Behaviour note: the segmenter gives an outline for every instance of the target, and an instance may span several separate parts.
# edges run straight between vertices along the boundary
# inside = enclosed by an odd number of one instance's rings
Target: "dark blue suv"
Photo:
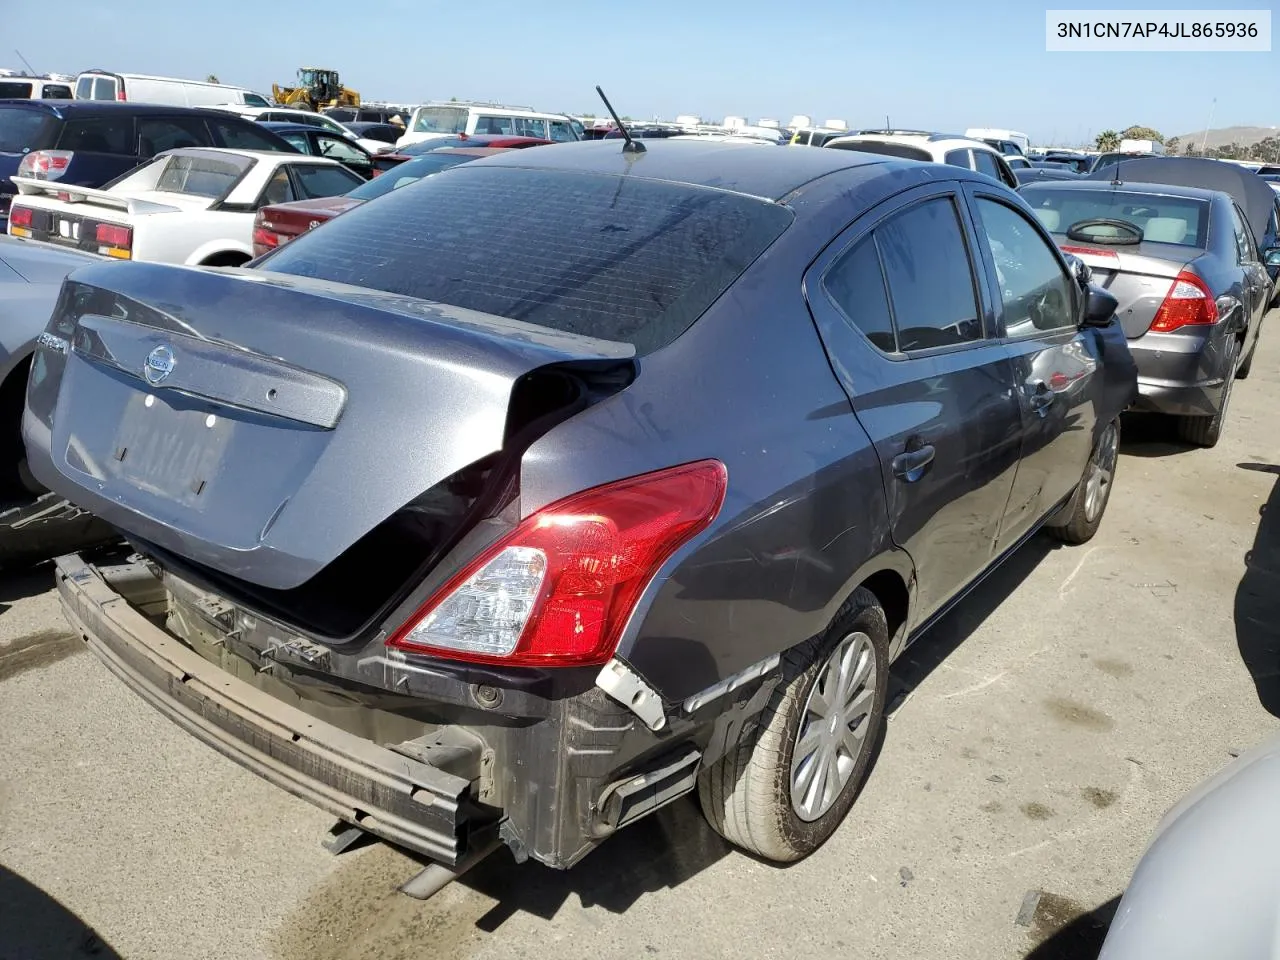
[[[288,152],[298,152],[292,145],[254,122],[226,111],[127,102],[35,100],[0,100],[0,231],[6,226],[9,204],[17,189],[10,179],[26,160],[24,171],[77,186],[100,187],[162,151],[179,147],[208,146]]]

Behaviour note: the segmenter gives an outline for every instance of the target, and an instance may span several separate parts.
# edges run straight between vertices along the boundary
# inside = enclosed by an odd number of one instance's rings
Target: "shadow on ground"
[[[0,572],[0,614],[4,613],[14,601],[38,595],[50,589],[53,585],[53,567],[48,563],[35,568],[10,573]]]
[[[1260,517],[1252,547],[1245,555],[1245,572],[1235,593],[1234,619],[1240,655],[1253,679],[1261,706],[1274,716],[1280,717],[1280,466],[1255,463],[1240,463],[1239,468],[1278,475],[1268,499],[1260,508]]]
[[[1042,899],[1031,922],[1032,936],[1037,938],[1038,944],[1026,956],[1026,960],[1097,960],[1120,899],[1114,898],[1089,912],[1080,912],[1071,902],[1061,898]]]
[[[121,960],[120,956],[92,929],[59,902],[19,875],[0,865],[0,960],[82,960],[89,957],[98,960]]]
[[[891,707],[918,686],[993,614],[1059,544],[1042,534],[1033,538],[1013,553],[1006,561],[996,568],[945,616],[911,645],[894,664],[889,695]]]
[[[1177,423],[1174,417],[1140,413],[1131,413],[1124,416],[1122,422],[1122,453],[1140,457],[1155,458],[1178,455],[1199,448],[1180,439],[1177,434]]]

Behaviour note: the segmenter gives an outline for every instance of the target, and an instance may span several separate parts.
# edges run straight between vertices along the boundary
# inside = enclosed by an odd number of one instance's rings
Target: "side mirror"
[[[1089,285],[1087,289],[1083,320],[1081,325],[1091,327],[1105,327],[1109,325],[1114,317],[1118,302],[1117,298],[1102,288],[1094,285]]]
[[[1091,269],[1084,261],[1074,254],[1064,254],[1065,258],[1077,282],[1082,289],[1087,290],[1088,286],[1091,281]]]
[[[1274,246],[1266,249],[1263,253],[1263,260],[1265,265],[1269,267],[1280,267],[1280,246]]]

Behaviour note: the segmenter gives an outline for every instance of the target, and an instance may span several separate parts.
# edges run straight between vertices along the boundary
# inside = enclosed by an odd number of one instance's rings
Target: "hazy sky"
[[[601,112],[592,87],[601,83],[619,111],[638,118],[692,113],[715,119],[728,114],[787,120],[794,114],[843,119],[852,127],[884,124],[956,131],[972,126],[1006,127],[1029,133],[1034,142],[1076,142],[1109,127],[1148,124],[1171,136],[1204,127],[1216,96],[1213,126],[1280,124],[1280,54],[1046,53],[1043,4],[998,0],[982,3],[906,0],[880,5],[822,0],[789,4],[756,0],[519,3],[512,0],[408,0],[276,2],[161,0],[58,0],[55,21],[42,3],[1,0],[6,7],[0,65],[20,69],[15,47],[40,71],[75,73],[92,67],[202,79],[208,74],[270,94],[271,81],[291,82],[298,65],[330,66],[366,98],[411,102],[452,97],[501,100],[550,111]],[[1197,0],[1200,8],[1250,6]],[[1127,0],[1125,8],[1151,8],[1153,4]]]

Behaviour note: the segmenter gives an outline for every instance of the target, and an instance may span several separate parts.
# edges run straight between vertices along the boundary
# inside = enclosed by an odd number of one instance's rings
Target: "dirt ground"
[[[788,870],[765,865],[726,847],[701,821],[695,802],[683,801],[613,838],[570,873],[558,873],[499,855],[424,905],[395,892],[416,862],[379,843],[334,858],[319,846],[330,821],[189,738],[126,690],[68,635],[46,572],[0,581],[0,959],[61,960],[65,958],[343,960],[677,957],[1047,958],[1095,956],[1110,912],[1159,817],[1187,789],[1280,727],[1280,641],[1280,329],[1260,347],[1252,378],[1237,385],[1227,437],[1212,451],[1185,449],[1156,422],[1129,421],[1110,510],[1097,539],[1080,549],[1034,540],[908,652],[896,671],[900,698],[870,782],[843,828],[821,852]]]

